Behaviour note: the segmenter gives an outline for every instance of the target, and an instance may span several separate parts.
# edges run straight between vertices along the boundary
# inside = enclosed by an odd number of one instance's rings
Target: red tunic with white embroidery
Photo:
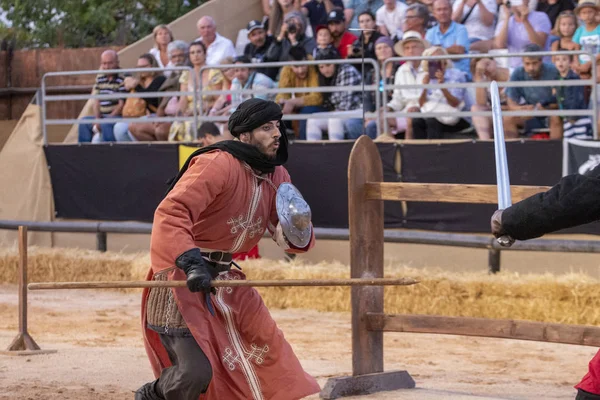
[[[258,243],[267,228],[273,233],[278,222],[275,205],[276,188],[282,183],[291,181],[284,167],[276,167],[275,172],[261,177],[247,165],[226,152],[218,150],[197,156],[191,162],[189,168],[155,211],[151,243],[151,268],[146,279],[152,280],[155,273],[167,270],[169,280],[186,280],[185,272],[174,266],[175,259],[184,252],[195,247],[232,253],[248,251]],[[207,310],[204,294],[191,292],[186,288],[173,288],[173,293],[179,309],[190,331],[210,361],[213,369],[213,377],[207,392],[200,399],[300,399],[321,390],[315,380],[303,370],[293,351],[272,319],[259,294],[252,288],[217,288],[217,294],[211,296],[216,312],[214,318]],[[148,291],[143,291],[142,320],[146,349],[156,377],[160,376],[160,370],[172,365],[157,333],[146,328],[146,302]],[[217,279],[245,279],[244,274],[236,270],[222,275]],[[307,251],[314,245],[314,233],[310,243],[305,249],[290,249],[291,253]]]

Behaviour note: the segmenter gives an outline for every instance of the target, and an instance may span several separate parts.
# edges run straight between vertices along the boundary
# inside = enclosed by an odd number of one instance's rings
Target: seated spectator
[[[462,111],[464,107],[467,93],[465,87],[447,89],[422,89],[419,99],[420,111],[425,113],[434,112],[441,113],[439,117],[431,118],[413,118],[412,123],[413,135],[415,139],[447,139],[471,126],[465,119],[451,115],[455,112]],[[436,83],[466,83],[465,74],[461,71],[452,67],[452,62],[448,60],[422,60],[421,69],[416,80],[423,84]],[[435,46],[427,49],[422,53],[423,57],[446,55],[448,54],[444,48]]]
[[[525,110],[531,111],[538,110],[554,110],[558,109],[556,98],[552,93],[552,87],[537,87],[528,86],[521,87],[511,87],[507,89],[507,96],[508,110],[512,111]],[[522,58],[522,66],[517,68],[511,75],[510,81],[517,82],[524,82],[540,80],[558,80],[560,76],[556,68],[551,64],[544,63],[541,56],[536,55],[535,52],[542,51],[541,47],[535,44],[528,44],[524,50],[531,55]],[[549,124],[546,117],[524,116],[526,117],[506,117],[504,126],[506,138],[518,137],[520,128],[524,128],[525,134],[531,136],[534,129],[541,129],[550,128],[550,139],[561,139],[563,126],[559,116],[549,117]]]
[[[329,13],[335,9],[344,10],[344,5],[342,0],[309,0],[303,2],[301,10],[308,19],[312,30],[316,34],[317,26],[327,24],[327,18]]]
[[[501,6],[502,12],[505,17],[503,21],[497,24],[495,35],[495,48],[507,48],[509,53],[516,53],[523,52],[526,46],[531,43],[538,45],[541,49],[548,49],[547,45],[547,41],[551,28],[550,20],[546,14],[541,12],[535,11],[531,12],[529,8],[529,0],[523,0],[522,5],[513,5],[509,8],[506,2]],[[522,65],[522,59],[517,57],[512,57],[509,61],[509,66],[512,70]]]
[[[366,11],[370,11],[374,15],[384,4],[383,0],[345,0],[345,8],[344,13],[345,17],[345,21],[347,21],[348,28],[354,29],[358,29],[359,25],[358,16]]]
[[[351,45],[357,40],[356,36],[347,31],[344,18],[344,12],[340,10],[334,10],[328,14],[327,25],[333,37],[335,47],[336,47],[342,58],[347,58],[349,45]]]
[[[129,137],[132,141],[166,141],[168,137],[169,132],[172,122],[135,122],[128,125]],[[169,63],[175,67],[184,66],[187,61],[188,44],[181,40],[176,40],[168,44]],[[157,117],[174,116],[177,114],[179,100],[178,97],[162,97],[156,113]],[[159,89],[160,92],[179,91],[180,87],[179,80],[183,71],[172,71],[171,75],[167,77]]]
[[[96,143],[115,140],[113,131],[115,123],[103,123],[101,124],[80,124],[78,127],[78,140],[80,143],[91,142]],[[126,91],[124,85],[124,78],[117,74],[101,74],[96,77],[96,81],[92,91],[92,95],[104,95],[116,93],[123,93]],[[124,99],[112,99],[108,100],[93,100],[94,116],[82,117],[85,119],[117,118],[121,116],[122,109],[124,105]],[[100,70],[110,70],[119,69],[119,59],[117,53],[113,50],[106,50],[101,55],[101,59]]]
[[[571,0],[539,0],[535,9],[537,11],[542,12],[547,14],[551,22],[551,26],[555,26],[558,16],[562,13],[566,11],[572,11],[575,7],[575,2]]]
[[[215,69],[217,68],[211,70],[209,76],[209,82],[205,89],[208,91],[229,90],[235,77],[235,68],[231,67],[232,68]],[[206,106],[206,112],[211,116],[227,115],[231,104],[232,98],[231,94],[211,95],[207,94],[203,96],[203,101]],[[227,57],[219,61],[221,65],[230,65],[234,63],[235,59],[230,57]]]
[[[284,22],[281,27],[279,35],[271,45],[267,53],[267,58],[271,61],[278,61],[283,62],[287,60],[291,49],[299,47],[303,49],[307,54],[311,54],[315,46],[315,42],[312,37],[308,37],[304,34],[305,26],[305,20],[303,14],[298,11],[293,11],[285,15]]]
[[[133,93],[143,93],[158,92],[160,88],[166,80],[165,76],[159,71],[140,71],[137,77],[126,77],[124,83],[125,89]],[[149,115],[155,115],[162,98],[158,97],[146,98],[128,98],[125,103],[123,110],[123,117],[141,117]],[[114,128],[114,133],[116,141],[120,142],[125,141],[131,141],[135,139],[128,130],[129,122],[118,122]],[[148,68],[158,68],[157,60],[151,54],[147,53],[140,56],[137,62],[137,68],[143,69]],[[127,113],[128,103],[132,103],[132,110],[131,115]]]
[[[153,30],[153,34],[155,45],[149,52],[156,60],[158,65],[161,68],[170,67],[174,66],[170,62],[168,51],[168,46],[174,39],[173,35],[171,31],[167,25],[161,25],[156,26]],[[173,72],[171,71],[167,70],[162,73],[167,77]]]
[[[268,33],[274,37],[279,37],[282,26],[284,22],[284,17],[289,13],[293,11],[301,11],[301,0],[274,0],[272,2],[271,13],[269,19],[269,26]]]
[[[375,49],[375,42],[383,35],[376,30],[376,25],[375,16],[370,11],[366,11],[358,16],[360,28],[363,30],[356,41],[348,48],[348,58],[362,58],[364,49],[364,58],[369,59],[376,60]],[[365,74],[373,68],[372,63],[364,63],[364,72]]]
[[[576,30],[578,26],[578,22],[574,13],[570,11],[565,11],[557,17],[552,33],[559,38],[552,43],[551,48],[552,51],[570,51],[579,50],[580,48],[579,44],[575,43],[573,39]],[[574,57],[574,67],[578,68],[579,62],[579,57]]]
[[[323,107],[330,112],[335,112],[335,117],[324,119],[308,119],[306,129],[307,140],[322,140],[324,131],[328,133],[329,140],[356,139],[364,133],[362,119],[347,115],[362,109],[362,93],[358,91],[323,92]],[[362,81],[360,75],[354,66],[347,64],[328,64],[327,61],[342,59],[336,49],[321,50],[317,55],[316,60],[325,62],[318,65],[318,73],[319,87],[329,87],[333,86],[341,88],[348,86],[360,85]]]
[[[411,31],[415,31],[419,33],[424,39],[427,32],[427,28],[429,24],[430,16],[428,8],[424,5],[420,3],[416,3],[408,6],[405,12],[403,27],[403,32]]]
[[[333,42],[333,37],[331,33],[326,25],[321,25],[316,28],[315,34],[316,32],[316,46],[312,53],[313,59],[319,51],[327,49],[335,49]]]
[[[255,90],[255,92],[251,94],[232,93],[232,106],[230,112],[234,112],[238,105],[247,100],[253,98],[259,98],[265,100],[272,100],[275,98],[275,94],[269,93],[262,93],[261,90],[266,89],[273,89],[277,87],[276,83],[267,76],[250,67],[240,65],[243,64],[250,64],[250,60],[244,56],[240,56],[235,59],[235,64],[241,64],[234,69],[234,77],[231,88],[232,91],[244,89],[245,90]]]
[[[225,140],[219,129],[215,123],[211,122],[204,122],[198,127],[197,134],[197,138],[203,147],[209,146],[221,141]]]
[[[558,108],[562,110],[584,110],[588,109],[587,103],[585,99],[585,86],[558,86],[553,89],[553,94],[556,96]],[[562,116],[563,128],[563,138],[593,139],[593,133],[592,126],[593,122],[591,117]],[[570,68],[574,57],[573,55],[554,55],[553,62],[560,75],[560,80],[580,80],[579,76]]]
[[[420,112],[420,107],[419,100],[421,96],[422,89],[406,89],[398,87],[393,90],[393,94],[391,99],[387,104],[389,111],[410,112]],[[424,51],[429,47],[429,43],[423,39],[417,31],[406,31],[403,36],[403,40],[399,42],[395,45],[396,52],[401,56],[408,57],[417,57],[423,55]],[[417,60],[405,62],[397,71],[394,78],[394,85],[398,86],[403,85],[411,85],[420,84],[419,71],[421,61]],[[388,123],[390,131],[386,133],[401,137],[401,133],[404,132],[404,139],[412,139],[414,138],[411,118],[401,117],[389,119],[391,123]]]
[[[394,40],[400,40],[402,37],[402,26],[404,21],[407,5],[397,0],[383,0],[384,5],[376,10],[376,24],[381,34],[388,36]]]
[[[449,0],[435,0],[433,3],[433,14],[438,22],[438,25],[428,30],[425,39],[433,46],[437,46],[442,47],[446,50],[448,54],[468,54],[470,45],[466,28],[462,25],[452,21],[451,15],[452,6]],[[464,72],[469,76],[470,75],[469,66],[469,59],[465,58],[453,60],[454,67],[459,69]]]
[[[323,99],[321,93],[316,91],[307,93],[278,93],[275,101],[282,106],[284,115],[299,113],[300,114],[309,114],[326,110],[322,107]],[[283,67],[281,71],[279,83],[279,88],[303,88],[318,87],[319,85],[317,69],[313,66],[303,65],[293,65]],[[302,47],[293,47],[290,51],[290,57],[288,61],[305,61],[309,59],[305,51]],[[299,139],[306,140],[306,120],[302,120],[298,122],[300,126],[299,133]]]
[[[573,41],[580,46],[582,50],[589,52],[595,56],[598,64],[600,49],[600,24],[596,21],[599,14],[597,4],[595,0],[581,0],[575,10],[575,12],[579,19],[583,21],[584,25],[579,27],[574,34]],[[579,61],[580,65],[576,68],[576,72],[584,79],[589,79],[591,75],[592,62],[589,55],[585,54],[579,56]]]
[[[494,81],[501,82],[505,82],[509,80],[510,76],[509,70],[506,68],[499,67],[496,61],[490,58],[478,58],[471,61],[471,70],[474,82],[490,82]],[[472,123],[476,130],[479,139],[490,139],[493,137],[492,118],[483,116],[472,116]],[[477,87],[475,90],[475,103],[471,108],[472,111],[491,111],[491,97],[488,85],[485,87]],[[502,109],[506,109],[506,93],[505,88],[500,88],[500,96],[502,105]]]
[[[384,68],[384,62],[390,58],[395,57],[393,40],[386,36],[382,36],[377,41],[375,45],[375,51],[381,74],[379,77],[375,75],[376,71],[373,69],[367,74],[365,79],[367,84],[371,84],[379,85],[379,90],[375,93],[370,91],[365,94],[365,110],[368,112],[373,112],[377,110],[375,96],[380,96],[380,104],[384,105],[391,101],[392,95],[392,90],[387,91],[385,99],[384,95],[383,85],[393,84],[395,75],[399,67],[398,62],[392,62],[386,63]],[[373,139],[378,137],[377,122],[375,119],[370,118],[365,121],[366,134]],[[388,118],[388,126],[391,131],[395,131],[397,126],[395,118]]]
[[[495,0],[456,0],[453,5],[452,21],[462,25],[466,28],[470,44],[470,50],[487,53],[493,46],[493,38],[498,8]]]
[[[270,35],[267,32],[264,25],[259,21],[253,20],[249,22],[247,27],[249,43],[246,46],[243,54],[253,63],[259,63],[273,61],[268,59],[267,54],[269,48],[273,42],[274,38]],[[261,68],[257,70],[273,79],[276,79],[279,69],[280,68],[275,67],[273,68]]]
[[[206,47],[206,65],[217,65],[224,57],[237,57],[233,43],[228,39],[217,33],[217,28],[215,20],[209,16],[204,16],[197,21],[197,28],[200,36],[197,40],[202,41]]]

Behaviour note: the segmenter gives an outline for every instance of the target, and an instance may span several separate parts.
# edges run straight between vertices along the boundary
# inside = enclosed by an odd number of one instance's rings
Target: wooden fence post
[[[383,182],[383,174],[381,158],[375,143],[368,136],[361,136],[355,143],[349,159],[348,176],[349,224],[351,278],[380,278],[384,276],[384,206],[382,200],[367,200],[366,191],[366,182]],[[330,399],[346,396],[366,394],[380,391],[415,387],[414,381],[406,371],[383,372],[384,367],[383,352],[383,331],[370,329],[367,313],[383,313],[383,286],[366,286],[351,288],[352,316],[352,377],[330,378],[321,393],[321,398]]]

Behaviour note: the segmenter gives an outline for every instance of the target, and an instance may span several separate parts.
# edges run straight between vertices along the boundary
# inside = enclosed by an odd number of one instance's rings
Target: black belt
[[[233,258],[231,253],[221,252],[201,252],[202,256],[206,258],[210,261],[217,263],[231,263],[231,262]]]

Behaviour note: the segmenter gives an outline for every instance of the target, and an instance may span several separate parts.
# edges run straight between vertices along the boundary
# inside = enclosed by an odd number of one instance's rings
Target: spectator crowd
[[[249,21],[234,43],[218,33],[218,23],[208,15],[197,22],[198,38],[190,43],[176,39],[167,25],[159,25],[153,30],[154,47],[138,57],[135,74],[102,74],[97,76],[92,94],[111,94],[134,93],[125,99],[94,100],[93,115],[86,117],[79,126],[79,142],[186,141],[198,140],[206,145],[228,137],[226,123],[202,121],[208,117],[228,117],[241,102],[253,97],[272,100],[280,104],[284,115],[297,114],[308,115],[297,121],[286,121],[282,129],[298,140],[334,140],[355,139],[364,133],[373,138],[420,139],[476,138],[489,139],[493,136],[491,117],[477,116],[466,118],[455,116],[458,111],[489,111],[491,107],[489,85],[466,87],[469,82],[523,82],[501,91],[502,110],[529,112],[526,116],[503,117],[506,138],[592,138],[592,117],[569,116],[567,110],[590,110],[595,102],[590,85],[544,85],[534,82],[591,79],[600,54],[600,8],[596,0],[473,0],[262,0],[264,19]],[[118,54],[109,49],[101,55],[100,70],[119,70]],[[198,116],[198,130],[191,121],[155,122],[152,117],[189,117]],[[122,118],[138,118],[137,122],[89,123],[86,119]],[[586,54],[541,56],[542,51],[570,51],[581,50]],[[413,87],[419,84],[462,84],[457,87],[434,89]],[[386,128],[380,132],[376,119],[362,117],[362,112],[377,113]],[[389,117],[383,122],[384,111],[414,113],[409,117]],[[536,116],[538,110],[565,110],[565,115]],[[280,68],[260,64],[273,62],[290,63]],[[361,91],[361,84],[375,86],[380,90]],[[135,94],[165,92],[153,98]],[[419,113],[441,113],[436,117],[419,117]],[[300,89],[296,92],[268,92],[277,89]],[[393,89],[383,90],[384,85],[395,85]],[[224,94],[210,94],[216,91],[232,91]],[[188,70],[170,69],[187,65]],[[313,59],[317,64],[301,63]],[[520,52],[525,56],[509,56]]]

